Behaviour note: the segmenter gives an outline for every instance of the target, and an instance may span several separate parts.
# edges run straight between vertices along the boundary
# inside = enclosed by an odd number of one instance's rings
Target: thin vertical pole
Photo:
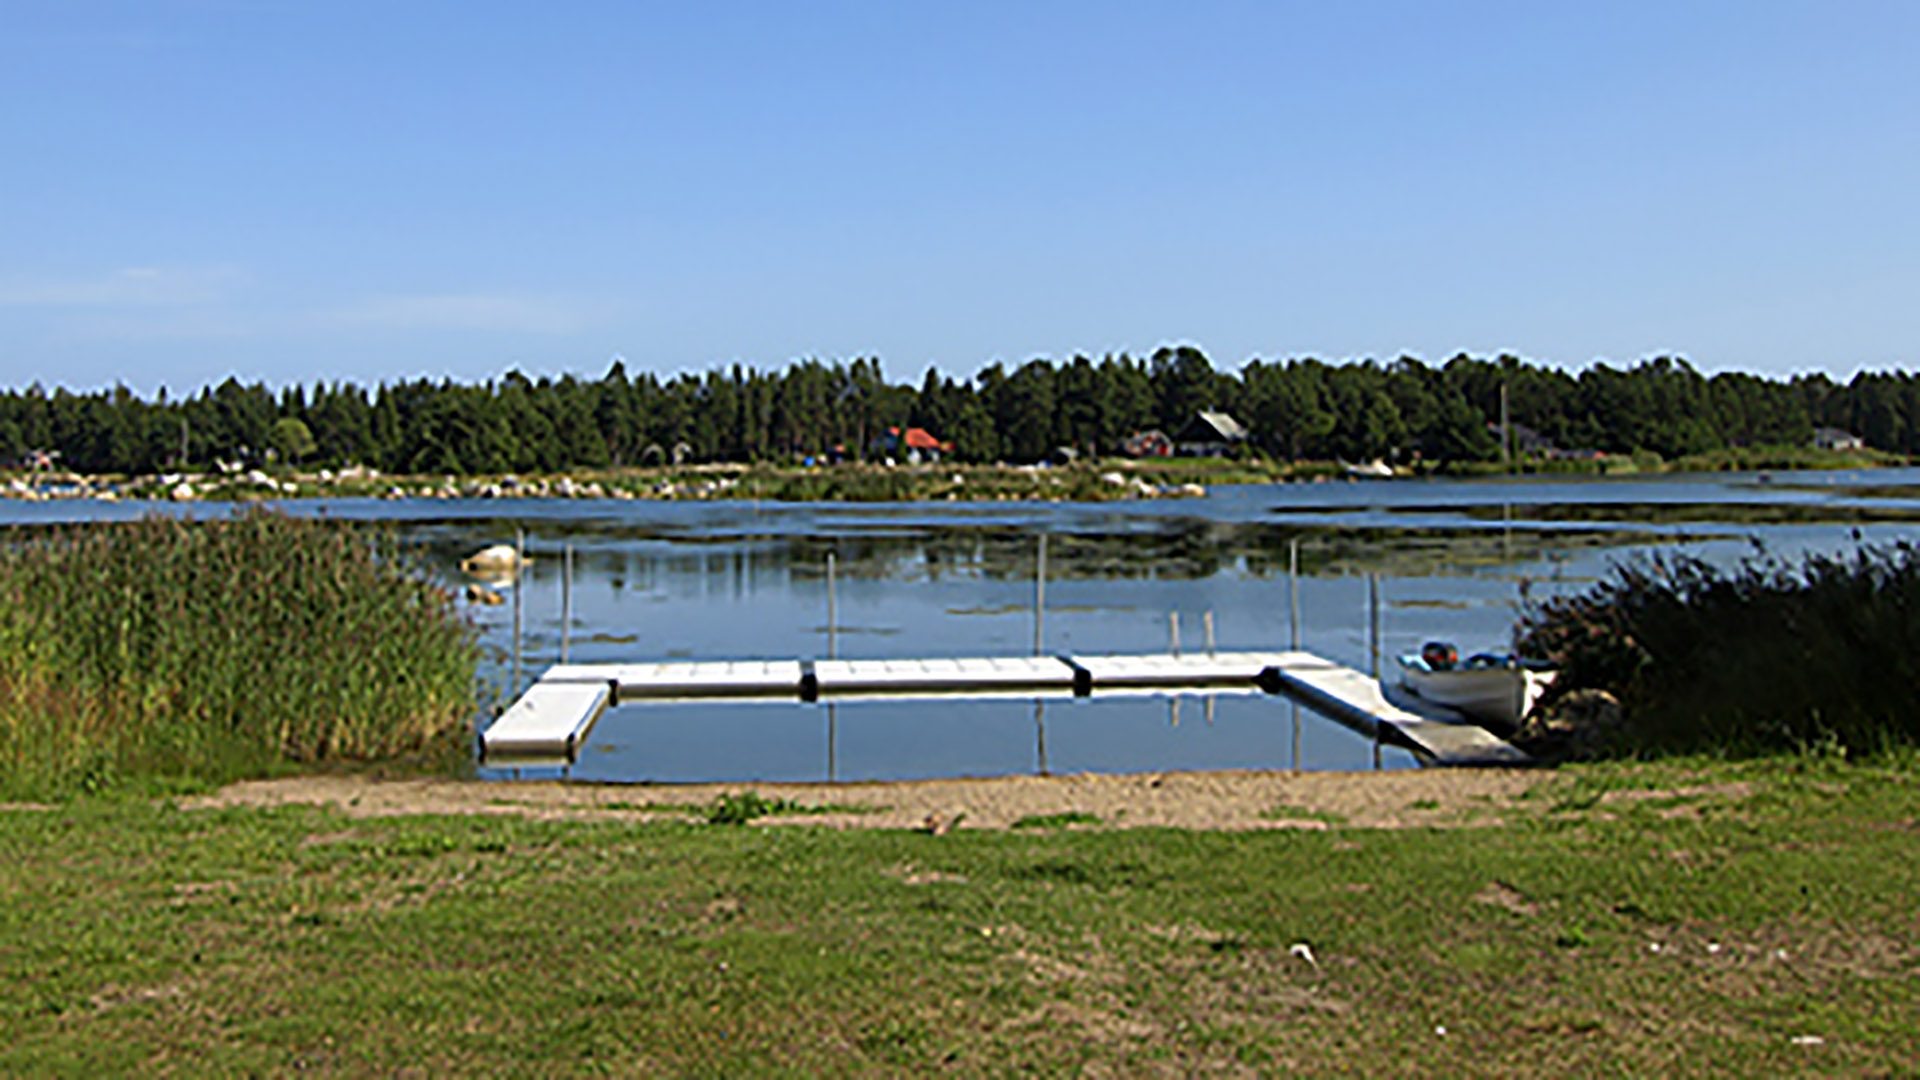
[[[513,586],[512,685],[512,693],[517,697],[521,690],[522,680],[523,599],[525,579],[525,538],[523,529],[516,529],[516,558],[514,571]]]
[[[1169,706],[1170,726],[1178,728],[1180,722],[1180,697],[1176,694],[1169,698]]]
[[[1301,768],[1300,760],[1301,756],[1302,727],[1301,723],[1300,708],[1297,702],[1292,702],[1291,707],[1291,730],[1292,770],[1297,773]]]
[[[1036,743],[1038,776],[1049,776],[1045,722],[1045,704],[1044,699],[1035,698]]]
[[[1179,616],[1177,611],[1169,611],[1170,640],[1170,651],[1172,656],[1177,657],[1181,655]]]
[[[1043,656],[1044,632],[1044,611],[1045,599],[1047,536],[1043,531],[1038,538],[1034,600],[1034,635],[1033,652],[1035,656]]]
[[[1368,575],[1369,591],[1369,635],[1372,676],[1376,679],[1380,678],[1381,666],[1381,617],[1379,583],[1379,574],[1373,573]]]
[[[830,700],[827,704],[827,772],[829,783],[837,782],[837,703]]]
[[[1209,727],[1214,724],[1216,702],[1216,698],[1212,695],[1208,695],[1203,699],[1204,703],[1204,716],[1205,722]]]
[[[570,635],[572,619],[572,599],[573,545],[569,542],[564,546],[562,572],[562,619],[560,653],[560,663],[568,663],[570,656]]]
[[[1214,612],[1210,609],[1203,613],[1204,642],[1207,654],[1211,657],[1215,652]]]
[[[836,594],[836,553],[829,551],[826,558],[827,578],[827,617],[826,621],[827,643],[827,654],[829,659],[837,658],[837,617]]]
[[[1290,541],[1289,562],[1291,648],[1297,652],[1301,646],[1301,630],[1299,580],[1299,540]]]
[[[835,552],[829,551],[826,557],[827,583],[827,611],[826,626],[828,659],[837,658],[837,557]],[[837,703],[830,700],[827,704],[827,778],[830,783],[837,782]]]

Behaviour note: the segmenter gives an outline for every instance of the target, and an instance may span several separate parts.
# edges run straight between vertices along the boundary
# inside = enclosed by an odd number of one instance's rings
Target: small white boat
[[[1400,686],[1426,701],[1504,725],[1517,726],[1552,683],[1556,672],[1509,655],[1477,654],[1460,662],[1455,649],[1446,643],[1429,642],[1418,655],[1399,656]]]
[[[1394,469],[1383,460],[1374,458],[1374,460],[1360,463],[1341,463],[1348,476],[1358,478],[1392,478],[1396,475]]]

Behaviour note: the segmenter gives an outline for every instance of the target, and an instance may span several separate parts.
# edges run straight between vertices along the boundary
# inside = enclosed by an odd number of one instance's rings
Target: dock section
[[[980,658],[822,660],[812,663],[812,694],[807,696],[822,698],[847,695],[920,696],[931,694],[963,694],[981,696],[1012,693],[1028,696],[1034,693],[1071,694],[1076,692],[1076,668],[1068,660],[1052,657],[990,657]]]
[[[1401,705],[1390,699],[1379,680],[1358,671],[1305,652],[1289,653],[1270,669],[1270,676],[1281,691],[1317,711],[1384,743],[1405,747],[1437,764],[1453,766],[1509,766],[1530,764],[1532,759],[1524,752],[1450,710],[1404,699]]]
[[[613,664],[563,664],[552,667],[540,677],[540,684],[602,684],[614,687],[619,701],[729,697],[799,698],[802,694],[803,664],[793,660],[740,660],[734,661],[673,662]]]
[[[572,757],[601,713],[614,702],[708,700],[814,701],[850,697],[1036,697],[1160,693],[1279,692],[1382,743],[1406,747],[1433,763],[1445,765],[1519,765],[1531,762],[1526,754],[1454,712],[1396,694],[1366,674],[1304,651],[1170,654],[796,661],[737,661],[559,665],[551,668],[481,736],[484,758]]]
[[[611,701],[612,689],[607,683],[570,683],[541,681],[528,690],[482,734],[483,758],[488,760],[522,758],[573,758],[580,743]]]
[[[1265,671],[1295,654],[1275,652],[1202,652],[1178,654],[1101,654],[1075,655],[1066,659],[1086,675],[1087,692],[1135,690],[1148,691],[1231,688],[1257,689]]]

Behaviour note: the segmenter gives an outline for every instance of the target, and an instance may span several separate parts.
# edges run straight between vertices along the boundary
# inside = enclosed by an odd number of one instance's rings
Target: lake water
[[[837,558],[837,651],[842,658],[1030,654],[1037,538],[1048,537],[1045,642],[1048,653],[1166,650],[1176,617],[1185,649],[1199,650],[1209,612],[1219,649],[1284,649],[1290,640],[1288,549],[1300,543],[1302,639],[1306,648],[1363,670],[1369,665],[1367,574],[1381,574],[1385,656],[1443,637],[1470,651],[1505,646],[1523,591],[1537,598],[1588,585],[1615,559],[1667,549],[1730,562],[1761,547],[1782,555],[1920,537],[1920,498],[1860,489],[1920,483],[1920,469],[1869,472],[1577,480],[1401,481],[1222,487],[1203,499],[1097,504],[761,504],[726,502],[311,500],[282,504],[289,512],[391,522],[422,546],[437,571],[460,582],[459,557],[525,530],[533,567],[522,577],[526,679],[557,659],[561,641],[560,550],[575,549],[571,659],[584,662],[679,658],[817,658],[826,655],[826,556]],[[1229,695],[1068,701],[918,701],[909,703],[624,705],[602,717],[569,775],[594,780],[851,780],[1016,773],[1221,768],[1372,769],[1372,743],[1323,718],[1297,713],[1283,698]],[[148,512],[220,514],[229,506],[2,502],[0,525],[124,519]],[[467,607],[489,654],[482,674],[490,710],[510,700],[511,605]],[[1379,765],[1408,768],[1412,756],[1389,749]]]

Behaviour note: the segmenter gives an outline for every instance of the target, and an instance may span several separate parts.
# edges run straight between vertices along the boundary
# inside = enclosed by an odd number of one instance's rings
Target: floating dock
[[[1411,700],[1390,698],[1377,679],[1309,653],[1293,651],[854,660],[755,660],[614,664],[562,664],[551,668],[481,736],[484,759],[572,759],[594,723],[610,704],[631,701],[658,703],[701,700],[816,701],[847,698],[1048,697],[1165,693],[1280,692],[1378,741],[1407,748],[1432,763],[1446,765],[1516,765],[1530,762],[1523,752],[1451,711]]]
[[[482,737],[483,756],[488,759],[545,758],[561,757],[571,761],[584,737],[612,701],[611,687],[604,683],[570,683],[541,681],[535,684],[489,727]]]
[[[1383,688],[1381,681],[1358,671],[1304,652],[1296,652],[1270,670],[1279,690],[1309,707],[1383,743],[1401,746],[1436,764],[1455,766],[1507,766],[1531,764],[1530,756],[1456,712]]]

